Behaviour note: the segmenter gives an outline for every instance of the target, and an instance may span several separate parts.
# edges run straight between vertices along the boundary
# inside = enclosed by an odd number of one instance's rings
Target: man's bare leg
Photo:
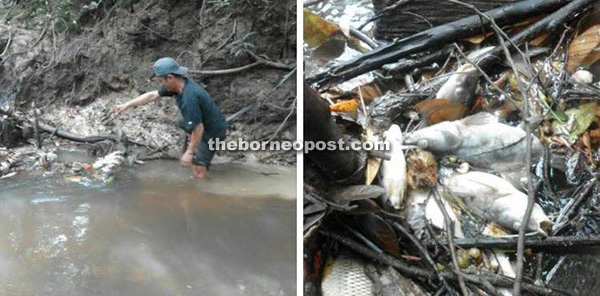
[[[202,180],[206,179],[207,175],[207,169],[205,166],[199,165],[195,165],[193,169],[193,174],[195,179],[196,178],[198,180]]]

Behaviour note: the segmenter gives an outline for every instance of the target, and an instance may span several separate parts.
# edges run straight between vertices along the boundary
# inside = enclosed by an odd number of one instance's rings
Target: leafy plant
[[[233,42],[229,45],[230,49],[230,55],[234,57],[238,57],[242,55],[247,52],[254,52],[255,46],[254,44],[248,41],[249,37],[257,33],[255,32],[250,32],[240,39]]]
[[[231,3],[231,1],[229,0],[211,0],[207,2],[207,3],[213,7],[215,11],[217,11],[225,7],[228,7]]]

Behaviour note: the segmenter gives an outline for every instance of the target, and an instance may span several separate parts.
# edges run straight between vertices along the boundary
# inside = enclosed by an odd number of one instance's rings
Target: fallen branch
[[[290,65],[274,62],[261,58],[253,63],[243,66],[235,68],[218,70],[189,70],[189,74],[194,74],[206,76],[227,75],[233,74],[245,71],[260,66],[265,66],[277,69],[286,70],[291,70],[295,68],[295,65]]]
[[[580,189],[576,193],[577,195],[560,211],[558,216],[555,222],[552,233],[554,235],[558,234],[568,223],[571,218],[576,214],[575,210],[576,211],[582,203],[598,182],[600,175],[596,174],[589,180],[585,184],[581,185]]]
[[[245,71],[256,67],[261,65],[262,63],[259,61],[255,61],[255,62],[247,65],[235,68],[218,70],[189,70],[190,75],[191,74],[195,74],[207,76],[214,75],[226,75],[233,74]]]
[[[307,120],[304,121],[304,140],[314,142],[323,141],[326,143],[334,142],[349,147],[351,139],[345,136],[331,115],[329,107],[316,91],[310,88],[311,87],[304,81],[304,116]],[[349,149],[337,149],[335,150],[312,150],[307,153],[306,157],[315,163],[324,174],[339,184],[353,184],[364,178],[364,169],[366,165],[366,153],[362,151],[358,151]]]
[[[533,248],[537,249],[544,248],[586,247],[589,246],[600,246],[600,235],[594,235],[590,236],[567,236],[537,237],[525,237],[525,246],[528,248]],[[455,238],[454,241],[456,245],[462,248],[476,248],[491,249],[495,248],[504,249],[516,249],[518,240],[518,237],[492,237],[470,238]],[[439,242],[444,245],[447,245],[447,242]]]
[[[442,277],[438,270],[435,262],[427,250],[408,230],[403,227],[398,222],[392,221],[391,225],[409,239],[422,255],[430,265],[436,274],[439,281],[443,284],[447,291],[450,291],[450,287],[444,277]]]
[[[395,62],[412,54],[432,50],[445,44],[452,43],[481,33],[481,19],[477,14],[454,22],[442,25],[380,47],[330,70],[316,75],[307,79],[308,83],[316,83],[324,85],[347,80],[370,71],[379,69],[383,65]],[[554,10],[569,2],[565,0],[528,0],[509,5],[486,12],[485,14],[500,24],[513,23],[537,15]]]
[[[321,231],[320,233],[334,240],[360,254],[380,263],[392,266],[405,275],[409,277],[414,277],[421,278],[432,281],[436,280],[435,272],[426,270],[422,268],[410,265],[396,258],[384,253],[378,253],[358,243],[351,239],[341,235],[325,231]],[[486,272],[480,272],[476,274],[467,274],[471,275],[465,279],[479,286],[483,286],[483,279],[500,287],[512,287],[514,281],[511,278]],[[571,295],[565,291],[561,291],[551,288],[543,287],[528,283],[523,283],[524,288],[533,293],[540,295]],[[442,272],[441,275],[448,280],[457,281],[456,275],[451,272]]]
[[[438,195],[436,191],[433,191],[433,198],[437,204],[443,215],[444,219],[444,224],[446,228],[446,236],[451,255],[452,260],[454,267],[458,280],[463,295],[471,295],[467,291],[466,286],[464,280],[464,276],[461,271],[458,262],[456,251],[456,247],[454,243],[454,222],[450,218],[446,210],[445,206]]]

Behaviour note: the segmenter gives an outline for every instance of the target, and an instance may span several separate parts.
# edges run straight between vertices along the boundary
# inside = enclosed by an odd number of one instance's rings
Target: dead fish
[[[455,155],[475,166],[494,169],[506,169],[516,167],[522,167],[525,162],[526,133],[522,129],[499,123],[496,117],[488,113],[482,112],[457,121],[443,122],[416,131],[406,136],[404,143],[408,145],[415,145],[439,155]],[[535,163],[541,155],[543,147],[537,137],[533,136],[532,159]]]
[[[527,204],[527,195],[518,190],[507,181],[495,175],[482,172],[473,171],[463,174],[453,174],[445,178],[442,183],[447,192],[462,199],[467,207],[476,214],[484,218],[495,222],[501,226],[514,231],[519,231],[526,208]],[[546,234],[546,230],[548,230],[552,223],[546,215],[541,207],[536,203],[534,205],[530,220],[527,227],[528,231],[532,231]]]
[[[382,184],[387,193],[385,201],[388,201],[396,209],[400,209],[405,194],[407,173],[406,162],[402,148],[403,136],[399,126],[394,124],[385,133],[385,139],[389,142],[391,159],[389,160],[384,160],[382,164]]]
[[[365,262],[357,258],[353,258],[346,256],[340,255],[337,259],[333,260],[330,265],[326,268],[321,285],[321,291],[323,296],[369,296],[373,295],[373,283],[372,281],[365,272]]]
[[[427,191],[423,192],[415,190],[409,190],[404,212],[407,221],[411,229],[414,231],[418,238],[421,238],[426,229],[426,225],[429,223],[439,229],[445,229],[445,219],[443,213],[439,207],[433,196],[430,196],[431,192]],[[455,237],[464,237],[461,224],[454,211],[447,201],[442,198],[442,202],[450,219],[454,222],[454,233]]]
[[[94,170],[100,170],[104,172],[110,172],[114,171],[117,167],[121,166],[125,161],[124,152],[122,151],[114,151],[104,157],[97,159],[92,166]]]
[[[438,91],[436,95],[436,99],[448,99],[453,102],[460,103],[466,106],[471,106],[477,88],[479,77],[480,76],[478,71],[472,64],[464,64],[456,70],[448,80]]]
[[[418,286],[410,280],[404,277],[391,267],[382,267],[372,265],[361,259],[352,257],[344,253],[334,260],[330,260],[324,272],[323,280],[321,284],[321,291],[323,296],[397,296],[404,295],[423,296],[428,295]]]

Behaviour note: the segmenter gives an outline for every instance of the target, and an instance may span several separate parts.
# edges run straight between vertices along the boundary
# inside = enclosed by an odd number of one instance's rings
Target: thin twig
[[[412,0],[400,0],[395,3],[385,8],[379,13],[376,15],[370,18],[357,28],[359,29],[357,30],[362,30],[366,25],[376,20],[393,11],[403,5],[407,3]]]
[[[392,256],[382,253],[378,253],[362,245],[347,237],[334,233],[321,230],[320,233],[332,239],[362,255],[384,264],[394,267],[402,273],[410,277],[417,277],[435,281],[435,273],[416,266],[412,266]],[[471,282],[478,285],[484,285],[482,279],[495,284],[500,287],[507,287],[512,286],[514,280],[505,276],[483,272],[479,272],[478,276],[469,276],[467,279]],[[570,295],[567,291],[559,291],[552,288],[542,287],[527,283],[523,283],[523,287],[527,290],[540,295],[557,295],[558,293],[566,295]],[[442,276],[448,280],[457,281],[457,277],[455,273],[449,272],[441,272]]]
[[[406,229],[396,222],[394,220],[391,225],[398,230],[412,242],[416,246],[418,250],[430,265],[436,274],[441,283],[443,284],[447,291],[452,291],[446,280],[442,277],[437,268],[436,264],[425,247]]]
[[[502,95],[509,100],[516,106],[518,106],[512,95],[506,92],[495,84],[491,79],[480,66],[469,59],[456,43],[454,43],[455,48],[457,49],[459,53],[465,60],[476,68],[484,78],[488,84]]]
[[[462,272],[461,271],[458,262],[454,240],[454,225],[449,216],[446,210],[445,206],[438,195],[436,191],[432,191],[433,197],[442,213],[444,217],[444,221],[446,228],[446,233],[447,239],[451,254],[452,260],[458,280],[461,291],[464,296],[470,295],[467,290]]]
[[[291,108],[289,113],[284,120],[279,126],[272,136],[267,140],[267,142],[271,142],[279,133],[283,128],[289,119],[296,109],[297,95],[292,104],[292,108]]]
[[[513,288],[513,296],[521,296],[521,287],[523,274],[524,256],[524,246],[525,236],[535,201],[535,195],[533,182],[530,171],[532,162],[532,158],[531,154],[532,150],[532,135],[530,122],[529,105],[529,98],[521,82],[522,81],[518,70],[513,60],[509,50],[505,43],[503,35],[507,35],[499,33],[503,31],[492,21],[492,27],[497,33],[497,38],[512,69],[516,79],[519,91],[521,94],[523,102],[523,120],[525,124],[526,138],[526,159],[525,164],[527,175],[528,200],[526,210],[520,226],[518,243],[517,248],[517,261],[515,281]],[[448,0],[452,1],[456,0]]]
[[[1,26],[6,27],[9,33],[9,35],[7,43],[3,51],[0,55],[0,57],[5,55],[8,50],[9,47],[12,40],[12,32],[8,26],[4,25]]]
[[[578,248],[590,246],[600,246],[600,235],[594,235],[590,236],[551,236],[547,237],[535,236],[527,236],[525,245],[529,248],[535,249],[550,248],[565,248],[572,247],[575,252],[577,247]],[[465,248],[472,248],[493,249],[495,248],[511,250],[517,248],[518,236],[511,236],[509,237],[486,237],[464,238],[457,238],[454,240],[456,245]],[[438,242],[446,247],[447,243],[444,242]]]

